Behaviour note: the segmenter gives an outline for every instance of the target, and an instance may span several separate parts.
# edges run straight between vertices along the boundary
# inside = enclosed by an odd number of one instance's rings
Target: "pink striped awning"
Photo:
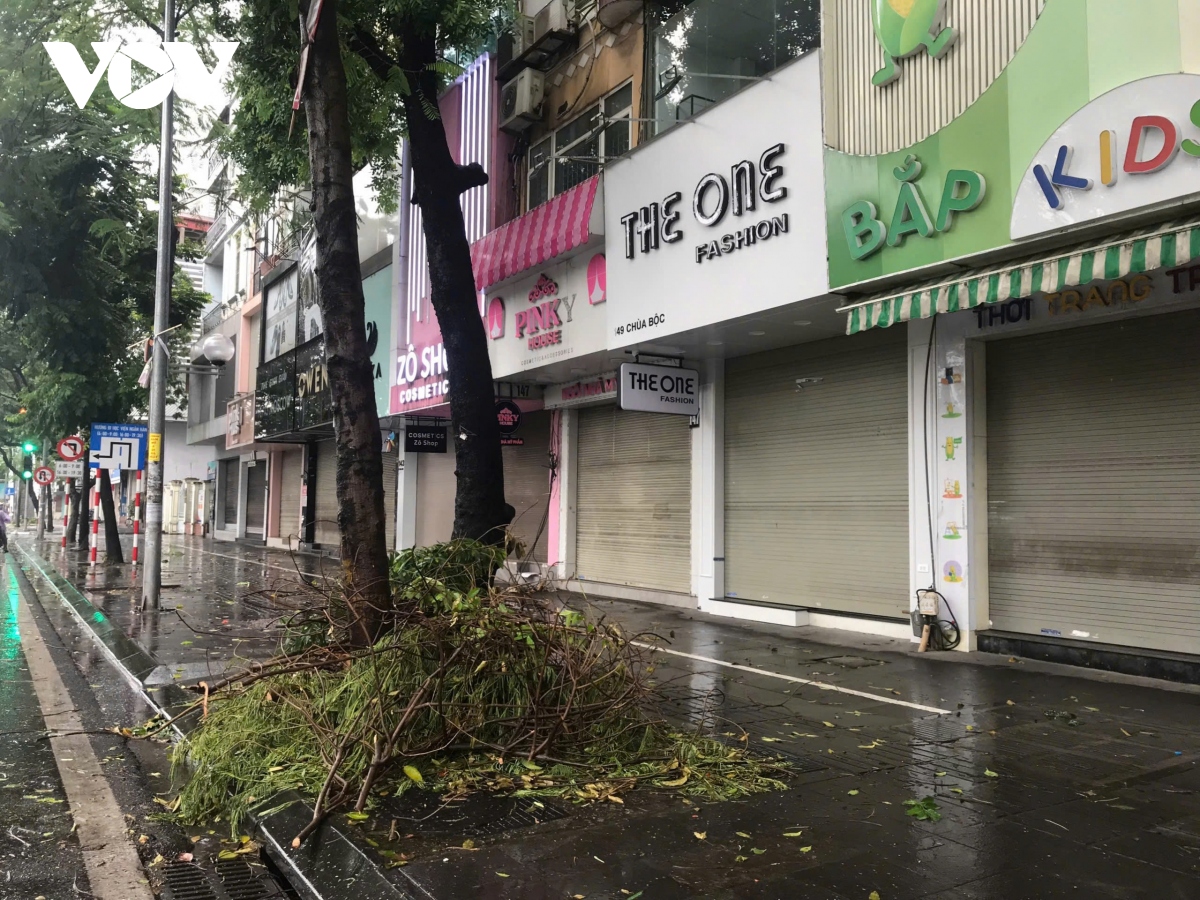
[[[531,269],[586,243],[591,235],[589,226],[601,176],[596,175],[488,234],[472,245],[472,260],[477,290],[481,291],[508,278]]]

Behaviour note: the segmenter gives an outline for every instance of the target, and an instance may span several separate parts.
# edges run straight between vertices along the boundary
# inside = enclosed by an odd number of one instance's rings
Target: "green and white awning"
[[[1117,239],[1034,261],[966,274],[953,279],[924,285],[902,294],[890,293],[844,306],[838,311],[848,313],[847,334],[944,313],[949,313],[1087,284],[1096,280],[1113,280],[1158,269],[1180,266],[1200,257],[1200,218],[1122,236]]]

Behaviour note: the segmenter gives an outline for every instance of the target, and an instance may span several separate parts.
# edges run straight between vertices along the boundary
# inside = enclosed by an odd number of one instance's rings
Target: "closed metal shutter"
[[[445,454],[413,454],[418,458],[417,481],[416,546],[424,547],[450,540],[453,530],[456,487],[454,444],[452,438],[449,442],[449,451]]]
[[[886,618],[905,617],[908,609],[908,394],[906,329],[897,328],[820,341],[728,361],[726,368],[725,423],[725,580],[728,597]],[[818,380],[799,388],[796,382],[803,377]]]
[[[395,547],[396,535],[395,520],[397,493],[398,469],[398,450],[386,451],[382,454],[384,500],[385,514],[385,544],[390,553]]]
[[[246,504],[247,532],[261,536],[264,532],[265,524],[267,473],[267,461],[258,459],[255,464],[247,468],[247,500]]]
[[[326,441],[317,445],[316,516],[314,541],[324,549],[340,549],[340,533],[337,522],[338,512],[338,505],[336,493],[336,441]]]
[[[581,580],[691,593],[691,433],[687,417],[624,411],[612,406],[580,409],[577,515],[577,577]]]
[[[301,506],[301,492],[303,484],[303,463],[305,450],[301,449],[283,451],[281,457],[279,537],[292,546],[299,537]]]
[[[240,462],[237,458],[221,461],[221,482],[223,522],[223,528],[231,528],[236,526],[238,521],[238,513]]]
[[[523,558],[542,563],[547,561],[548,508],[550,493],[549,449],[551,413],[547,411],[524,414],[517,435],[525,441],[523,446],[507,446],[503,447],[505,486],[505,500],[515,509],[515,517],[510,529],[512,534],[527,547]],[[532,555],[528,552],[532,544]]]
[[[1200,646],[1200,352],[1200,311],[1188,311],[992,342],[987,345],[988,517],[990,618],[995,629],[1194,654]]]

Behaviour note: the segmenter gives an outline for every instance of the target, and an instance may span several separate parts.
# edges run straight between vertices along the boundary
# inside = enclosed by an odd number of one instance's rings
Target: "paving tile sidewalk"
[[[397,820],[409,866],[384,873],[398,897],[587,898],[765,897],[900,898],[1200,898],[1200,696],[1195,689],[982,655],[914,655],[909,644],[832,632],[727,622],[697,612],[594,600],[591,608],[633,633],[659,635],[669,650],[649,659],[667,698],[665,714],[721,733],[746,734],[754,745],[794,762],[787,791],[701,808],[647,792],[629,794],[623,807],[563,807],[554,822],[516,799],[484,813],[497,828],[456,808],[429,814],[386,804],[374,820],[355,827],[334,823],[360,869],[386,862],[375,849]],[[190,538],[172,538],[169,583],[189,625],[214,634],[192,635],[174,613],[144,614],[131,601],[127,568],[92,575],[60,556],[56,564],[109,619],[169,666],[226,665],[236,652],[246,658],[271,652],[279,634],[247,598],[295,573],[288,555]],[[905,801],[932,796],[942,819],[922,822],[905,814]],[[303,559],[301,569],[316,573],[321,561]],[[466,836],[474,836],[475,849],[461,849]]]

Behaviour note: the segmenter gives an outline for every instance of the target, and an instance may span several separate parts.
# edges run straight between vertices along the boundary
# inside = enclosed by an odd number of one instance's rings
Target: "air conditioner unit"
[[[504,85],[501,91],[500,116],[500,129],[510,133],[521,133],[541,118],[540,108],[544,98],[544,76],[536,70],[526,69],[513,79]]]
[[[534,29],[534,42],[540,40],[546,35],[553,32],[567,32],[571,30],[572,22],[567,9],[567,4],[562,0],[552,0],[543,9],[536,14]]]
[[[512,29],[514,58],[519,57],[527,51],[533,44],[535,40],[535,19],[531,16],[519,14],[514,18]]]

